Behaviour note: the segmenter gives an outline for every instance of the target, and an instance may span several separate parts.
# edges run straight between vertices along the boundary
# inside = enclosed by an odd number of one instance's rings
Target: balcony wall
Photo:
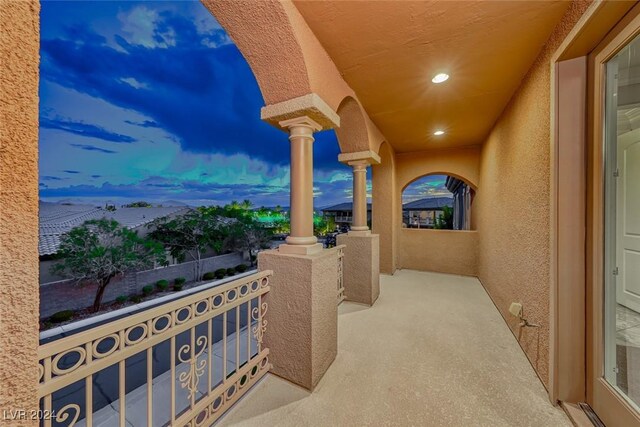
[[[0,410],[25,410],[38,409],[36,386],[38,382],[37,348],[38,344],[38,101],[39,15],[40,6],[38,1],[4,2],[0,5],[0,82],[0,171],[0,358]],[[38,420],[23,420],[12,425],[37,426]]]
[[[433,230],[429,229],[411,229],[405,228],[400,231],[399,248],[399,268],[472,276],[476,276],[478,269],[478,233],[474,231]]]
[[[550,218],[550,66],[551,56],[587,8],[590,2],[574,2],[554,31],[490,133],[483,145],[480,168],[480,189],[475,200],[479,238],[479,263],[478,276],[511,328],[519,338],[520,343],[544,384],[549,386],[550,257],[550,243],[551,239]],[[528,320],[542,327],[519,329],[517,319],[507,313],[511,301],[522,302]]]

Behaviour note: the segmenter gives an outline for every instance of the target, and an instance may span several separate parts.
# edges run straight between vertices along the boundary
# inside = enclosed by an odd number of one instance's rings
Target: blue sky
[[[446,188],[445,184],[447,176],[445,175],[427,175],[414,181],[406,187],[402,194],[402,204],[429,197],[452,197],[452,193]]]
[[[248,198],[256,205],[288,205],[289,171],[289,147],[286,134],[261,121],[259,115],[264,100],[249,66],[225,32],[200,2],[43,2],[41,17],[40,152],[40,197],[46,200],[73,200],[90,202],[144,200],[158,202],[170,200],[193,204],[220,204]],[[316,134],[314,179],[316,206],[321,207],[351,199],[351,170],[337,162],[338,144],[333,130]]]

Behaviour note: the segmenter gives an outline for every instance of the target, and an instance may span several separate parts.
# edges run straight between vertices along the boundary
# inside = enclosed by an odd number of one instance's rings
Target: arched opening
[[[434,173],[415,178],[402,189],[402,228],[454,230],[474,230],[472,208],[476,190],[468,181],[461,177],[452,174]]]

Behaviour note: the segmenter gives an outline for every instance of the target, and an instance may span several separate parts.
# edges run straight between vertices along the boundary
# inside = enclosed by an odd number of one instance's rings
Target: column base
[[[345,299],[351,301],[373,306],[380,293],[379,275],[379,235],[368,232],[357,231],[338,235],[337,240],[337,245],[346,245],[344,250],[343,269],[343,280]]]
[[[285,243],[278,246],[278,250],[280,253],[287,254],[306,255],[310,255],[318,253],[323,250],[323,245],[320,243],[309,245],[294,245]]]
[[[270,282],[271,290],[265,297],[268,307],[266,317],[268,325],[264,338],[264,346],[270,349],[269,357],[273,373],[309,390],[314,389],[337,355],[337,310],[336,293],[338,269],[337,252],[333,250],[323,250],[311,255],[303,255],[282,253],[278,250],[270,250],[258,253],[258,265],[260,270],[273,270],[273,275]]]

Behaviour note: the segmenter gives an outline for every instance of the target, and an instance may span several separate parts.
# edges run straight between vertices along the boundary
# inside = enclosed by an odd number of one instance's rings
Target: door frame
[[[605,64],[640,33],[640,6],[636,6],[623,18],[589,55],[588,67],[589,83],[589,125],[588,149],[589,153],[587,189],[588,201],[587,216],[587,296],[587,335],[587,401],[606,425],[640,426],[640,415],[604,378],[604,291],[605,273],[604,269],[605,241],[605,193],[604,136]]]
[[[582,15],[551,57],[550,64],[551,85],[550,136],[551,167],[550,174],[551,217],[550,338],[549,397],[552,403],[564,402],[568,403],[589,402],[608,426],[640,426],[640,417],[621,395],[600,378],[603,373],[603,358],[598,352],[602,350],[602,304],[603,240],[602,165],[594,166],[602,160],[602,125],[601,118],[602,108],[595,102],[594,95],[602,96],[602,81],[593,77],[596,67],[588,61],[590,53],[595,57],[606,46],[617,46],[616,51],[635,35],[640,7],[637,2],[595,0]],[[576,79],[582,79],[581,87],[575,88]],[[574,106],[565,100],[575,98]],[[583,197],[575,197],[575,191],[580,191]],[[594,142],[594,135],[600,135],[598,142]],[[582,252],[581,256],[570,251]],[[574,86],[568,89],[566,83]]]

